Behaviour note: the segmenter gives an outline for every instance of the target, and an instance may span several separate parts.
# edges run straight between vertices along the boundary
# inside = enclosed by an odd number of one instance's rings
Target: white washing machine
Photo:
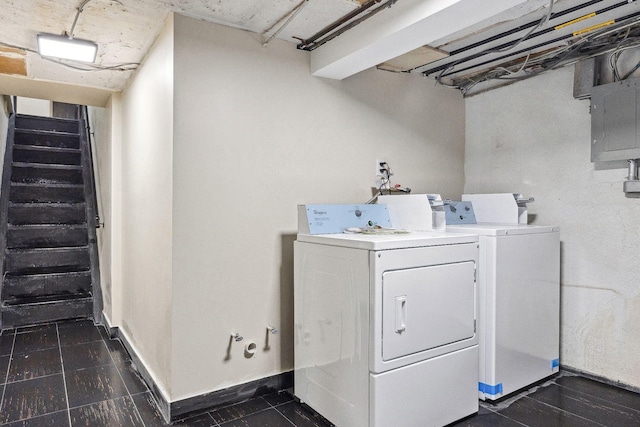
[[[442,426],[477,412],[478,351],[476,327],[477,292],[475,278],[478,255],[478,236],[437,232],[413,232],[406,234],[382,235],[299,233],[295,246],[294,324],[295,376],[294,393],[298,398],[339,427],[409,427]]]
[[[480,251],[478,274],[479,304],[478,330],[479,340],[479,374],[478,393],[481,400],[496,400],[550,376],[559,371],[560,261],[559,227],[518,224],[517,209],[514,209],[513,224],[496,224],[488,223],[456,225],[447,225],[447,231],[473,233],[479,235]],[[478,201],[474,201],[474,209]]]

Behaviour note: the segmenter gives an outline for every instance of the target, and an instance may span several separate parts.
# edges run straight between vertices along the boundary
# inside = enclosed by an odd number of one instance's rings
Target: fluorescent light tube
[[[72,38],[71,39],[66,36],[50,34],[37,34],[38,50],[41,56],[72,60],[89,63],[94,62],[97,54],[97,44],[91,41]]]

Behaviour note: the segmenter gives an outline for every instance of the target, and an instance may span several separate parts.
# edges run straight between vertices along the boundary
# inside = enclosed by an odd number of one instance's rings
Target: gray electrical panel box
[[[592,137],[591,162],[606,161],[614,161],[640,158],[640,79],[630,79],[622,81],[593,87],[591,97],[591,133]]]

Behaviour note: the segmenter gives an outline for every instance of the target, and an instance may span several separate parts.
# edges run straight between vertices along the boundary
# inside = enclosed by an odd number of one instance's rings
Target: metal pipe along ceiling
[[[516,27],[509,30],[483,40],[455,50],[450,52],[450,57],[456,56],[475,48],[487,45],[493,42],[502,40],[519,32],[532,27],[538,24],[539,19]],[[514,45],[519,40],[509,40],[495,47],[475,53],[457,60],[423,71],[423,75],[429,75],[475,59],[482,56],[502,50]],[[597,3],[604,1],[602,0],[594,0],[560,12],[552,14],[548,22],[550,22],[574,12],[582,10]],[[543,29],[530,35],[526,40],[532,40],[550,33],[557,30],[574,21],[574,19],[555,26]],[[591,15],[596,16],[615,9],[622,6],[628,5],[630,1],[623,1],[616,4],[584,15],[586,17]],[[544,46],[572,37],[573,33],[560,38],[549,39],[533,47],[536,48]],[[522,53],[521,50],[512,54]],[[503,57],[496,60],[505,59]],[[506,57],[513,56],[508,54]]]
[[[446,86],[460,89],[465,93],[477,84],[493,80],[515,80],[531,77],[547,70],[571,64],[582,59],[622,49],[640,46],[640,8],[638,0],[593,0],[572,6],[560,11],[547,12],[548,21],[542,24],[541,16],[512,19],[512,27],[508,28],[506,22],[499,28],[485,28],[485,38],[478,32],[465,37],[470,40],[464,45],[465,36],[436,47],[450,53],[448,57],[413,69],[428,77],[434,77],[436,81]],[[557,0],[549,6],[566,4]]]
[[[358,8],[329,25],[312,36],[309,39],[303,40],[297,45],[297,49],[311,51],[319,47],[353,27],[370,18],[382,10],[391,6],[398,0],[388,0],[383,4],[379,4],[384,0],[369,0]],[[357,19],[356,18],[369,10],[372,9],[367,14]],[[380,5],[373,9],[374,5]]]

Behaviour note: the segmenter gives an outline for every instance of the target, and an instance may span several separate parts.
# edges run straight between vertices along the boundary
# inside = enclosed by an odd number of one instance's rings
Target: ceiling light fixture
[[[42,33],[37,35],[38,51],[41,56],[85,62],[91,63],[95,62],[98,46],[92,41],[74,38],[75,29],[78,19],[84,8],[91,0],[83,0],[82,4],[77,8],[77,12],[70,31],[61,35],[50,34]]]
[[[91,63],[95,61],[98,47],[96,43],[87,40],[72,38],[62,35],[47,34],[43,33],[37,35],[38,51],[41,56],[72,60]]]

